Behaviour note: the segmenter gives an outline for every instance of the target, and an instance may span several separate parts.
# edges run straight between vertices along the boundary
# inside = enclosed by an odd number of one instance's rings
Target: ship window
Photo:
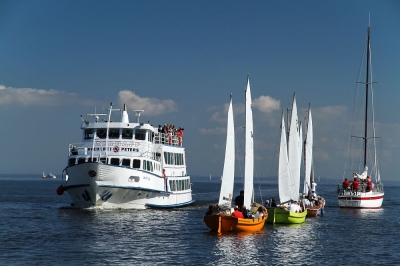
[[[146,140],[146,131],[142,130],[136,130],[135,133],[135,139],[138,140]]]
[[[85,162],[85,158],[78,158],[78,164],[81,164]]]
[[[76,159],[74,158],[70,158],[68,162],[68,165],[71,166],[75,165]]]
[[[118,159],[120,158],[111,158],[110,163],[112,165],[119,165],[120,160]]]
[[[94,135],[94,130],[92,129],[85,129],[84,133],[85,132],[84,138],[85,140],[92,139],[93,139]]]
[[[88,158],[88,162],[97,162],[97,158]]]
[[[147,169],[145,170],[153,171],[153,166],[151,161],[146,161],[147,165]]]
[[[109,138],[112,139],[119,139],[119,135],[120,129],[118,128],[109,128]]]
[[[134,159],[133,162],[133,166],[131,167],[136,168],[140,169],[140,160],[136,159]]]
[[[102,129],[97,129],[97,137],[99,137],[101,139],[105,139],[106,137],[107,129],[105,128],[100,128]]]
[[[119,139],[119,128],[109,128],[108,131],[108,137],[111,139]]]
[[[130,159],[122,159],[122,166],[128,166],[129,168],[130,164]]]
[[[125,139],[132,139],[133,135],[133,130],[131,129],[123,129],[123,131],[122,138]]]

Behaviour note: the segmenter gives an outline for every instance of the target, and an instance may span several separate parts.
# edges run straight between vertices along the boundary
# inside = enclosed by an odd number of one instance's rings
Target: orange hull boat
[[[266,216],[259,218],[238,218],[224,215],[223,213],[219,215],[208,215],[204,216],[204,221],[208,228],[209,228],[213,231],[221,233],[222,232],[254,232],[259,231],[263,228],[267,218]]]

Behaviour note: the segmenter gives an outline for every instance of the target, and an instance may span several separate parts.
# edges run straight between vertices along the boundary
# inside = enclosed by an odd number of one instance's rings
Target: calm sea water
[[[291,226],[285,225],[266,225],[261,232],[246,234],[233,233],[221,235],[209,231],[203,222],[203,216],[209,204],[214,204],[218,197],[219,185],[218,181],[209,181],[206,176],[202,181],[193,180],[193,190],[196,203],[188,207],[170,210],[80,210],[69,208],[69,195],[58,196],[55,191],[61,180],[42,179],[40,175],[36,176],[19,176],[1,175],[0,180],[0,265],[202,265],[400,265],[400,255],[398,251],[400,203],[399,182],[386,182],[383,208],[379,210],[355,210],[339,209],[336,197],[336,187],[334,182],[324,181],[318,182],[317,191],[326,198],[325,216],[306,220],[305,224]],[[277,196],[277,184],[269,181],[260,188],[264,200],[268,197]],[[256,195],[260,189],[256,185]]]

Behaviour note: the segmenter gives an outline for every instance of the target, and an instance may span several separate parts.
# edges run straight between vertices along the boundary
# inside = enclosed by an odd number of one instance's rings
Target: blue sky
[[[290,107],[293,93],[296,92],[300,118],[305,117],[307,105],[311,103],[314,117],[315,167],[316,175],[330,179],[342,179],[349,136],[355,85],[364,47],[369,14],[371,18],[371,39],[373,70],[379,127],[382,140],[381,169],[382,180],[394,180],[399,158],[400,119],[398,113],[400,72],[400,1],[394,1],[131,1],[4,1],[0,2],[0,132],[3,151],[0,155],[0,173],[41,173],[42,171],[60,173],[67,163],[68,143],[81,141],[80,116],[107,108],[110,101],[118,108],[125,102],[130,110],[143,108],[142,121],[149,121],[156,126],[163,123],[174,124],[185,128],[184,138],[189,174],[204,176],[221,176],[225,141],[226,114],[229,94],[233,93],[235,120],[239,140],[242,132],[244,108],[244,95],[246,76],[250,74],[253,101],[256,154],[256,176],[277,175],[277,148],[281,111]],[[241,177],[244,167],[238,163],[236,174]]]

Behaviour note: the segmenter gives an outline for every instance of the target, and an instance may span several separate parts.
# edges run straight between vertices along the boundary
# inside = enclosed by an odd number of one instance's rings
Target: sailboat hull
[[[276,224],[300,224],[305,222],[305,219],[307,215],[307,210],[303,212],[299,213],[293,212],[286,210],[278,208],[269,208],[268,211],[268,216],[267,223]]]
[[[253,232],[260,231],[264,226],[267,219],[266,217],[258,218],[238,218],[229,216],[223,215],[208,215],[204,216],[204,221],[206,225],[211,231],[220,232]]]
[[[342,195],[338,195],[339,207],[342,208],[373,209],[377,209],[381,208],[384,196],[384,192],[372,192],[358,193],[355,195],[350,192],[346,192]]]
[[[319,206],[315,206],[313,207],[307,207],[307,213],[306,217],[308,218],[313,217],[319,216],[318,215],[320,212],[321,207]]]

